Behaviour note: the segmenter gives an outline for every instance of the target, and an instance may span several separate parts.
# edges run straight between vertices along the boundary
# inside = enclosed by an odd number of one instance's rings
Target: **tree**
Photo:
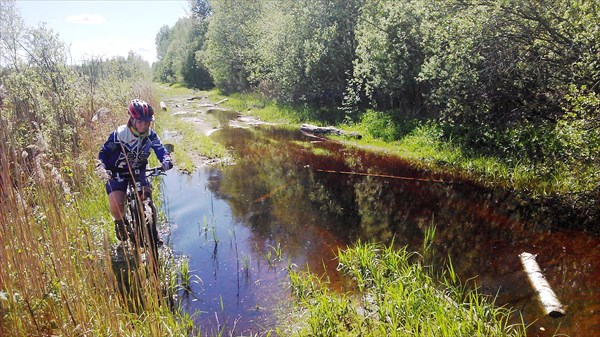
[[[424,37],[425,61],[418,80],[429,89],[426,95],[429,110],[438,112],[440,117],[452,128],[457,136],[464,136],[468,144],[485,147],[499,154],[514,154],[525,146],[530,158],[545,161],[561,153],[552,130],[564,112],[561,103],[569,92],[570,85],[580,86],[600,82],[597,51],[600,45],[597,20],[591,21],[600,14],[597,2],[556,0],[542,3],[511,0],[470,1],[457,0],[453,1],[435,1],[429,4],[426,33]],[[586,92],[598,92],[598,85],[587,86]]]
[[[243,1],[214,0],[210,2],[213,12],[208,26],[206,48],[197,56],[197,60],[203,60],[214,81],[215,85],[226,92],[244,91],[250,87],[248,80],[249,73],[247,65],[252,63],[253,42],[250,27],[259,17],[261,2]]]
[[[25,29],[23,21],[15,6],[15,0],[3,0],[0,4],[0,67],[8,67],[17,68],[19,61],[19,51],[21,48],[19,44],[22,40]]]
[[[76,151],[77,147],[78,137],[75,130],[81,121],[77,108],[80,104],[78,94],[78,83],[75,72],[66,63],[67,48],[55,33],[44,25],[34,28],[25,28],[18,34],[12,35],[11,45],[15,48],[16,58],[12,60],[6,75],[2,79],[6,89],[5,109],[2,110],[2,124],[6,124],[10,129],[14,130],[15,144],[25,147],[33,141],[31,135],[37,135],[37,139],[51,146],[58,153],[62,151]]]
[[[190,6],[190,10],[193,16],[196,20],[205,21],[209,19],[213,12],[212,7],[208,0],[189,0]]]
[[[365,3],[361,10],[356,29],[356,56],[353,66],[353,77],[350,84],[346,104],[362,107],[373,107],[383,110],[402,110],[401,113],[410,115],[414,111],[419,111],[422,107],[422,89],[417,81],[424,57],[421,44],[422,38],[421,27],[422,15],[420,11],[421,6],[418,1],[407,1],[386,0],[380,1],[370,0]]]
[[[172,29],[167,26],[163,26],[156,37],[158,61],[154,66],[154,76],[157,80],[165,82],[180,82],[189,86],[204,89],[208,88],[212,86],[212,80],[202,61],[197,59],[196,55],[198,51],[202,49],[205,39],[206,31],[208,23],[191,17],[187,17],[179,19]]]
[[[157,53],[157,58],[158,62],[162,61],[166,55],[168,48],[170,40],[171,34],[171,28],[167,25],[163,25],[160,29],[155,38],[155,41]]]
[[[263,18],[254,24],[255,50],[253,54],[255,61],[250,64],[250,80],[264,93],[274,98],[284,101],[318,105],[335,106],[341,102],[347,81],[351,70],[355,47],[354,28],[362,0],[341,2],[323,1],[293,1],[265,2],[261,14]]]

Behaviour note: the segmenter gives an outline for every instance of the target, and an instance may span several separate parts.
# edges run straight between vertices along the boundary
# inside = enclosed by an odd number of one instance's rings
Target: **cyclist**
[[[129,119],[127,124],[119,126],[111,133],[99,152],[97,170],[99,175],[106,183],[106,191],[108,195],[111,215],[114,219],[116,236],[120,241],[125,241],[133,235],[131,228],[124,216],[124,212],[128,180],[114,178],[117,175],[133,178],[136,182],[140,182],[143,187],[143,199],[152,197],[152,189],[145,173],[151,150],[153,150],[165,171],[171,169],[173,165],[170,155],[161,142],[157,134],[150,126],[153,119],[154,111],[150,104],[142,100],[133,99],[128,106]],[[152,238],[158,245],[162,244],[156,228],[152,228]],[[131,177],[131,175],[136,169],[140,173],[136,176]]]

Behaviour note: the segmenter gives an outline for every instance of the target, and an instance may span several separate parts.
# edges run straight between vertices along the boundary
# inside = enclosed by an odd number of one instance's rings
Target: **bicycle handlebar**
[[[143,170],[137,169],[132,170],[131,173],[132,172],[134,176],[138,176],[142,171],[146,173],[146,177],[154,177],[162,175],[166,175],[165,171],[163,170],[162,166],[158,166],[156,167],[148,168]],[[128,171],[124,171],[126,172],[112,172],[111,177],[114,179],[118,179],[129,180],[132,178],[130,172]]]
[[[163,170],[162,166],[155,166],[157,167],[150,168],[145,170],[146,173],[150,172],[151,173],[146,176],[153,176],[166,175],[165,171]]]

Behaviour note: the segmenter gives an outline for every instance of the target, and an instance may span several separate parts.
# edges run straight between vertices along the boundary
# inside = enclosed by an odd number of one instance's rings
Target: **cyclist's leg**
[[[106,184],[106,190],[108,194],[109,204],[109,209],[115,223],[115,232],[118,239],[122,241],[125,241],[132,235],[130,226],[128,225],[124,216],[125,212],[124,211],[126,196],[125,190],[127,185],[125,183],[112,180]]]
[[[109,200],[109,208],[111,214],[115,220],[122,220],[124,217],[124,210],[126,198],[126,194],[124,191],[116,190],[111,192],[108,196]]]

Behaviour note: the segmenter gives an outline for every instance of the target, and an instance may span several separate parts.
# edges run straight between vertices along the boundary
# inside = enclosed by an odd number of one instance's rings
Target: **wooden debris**
[[[161,101],[160,104],[161,109],[164,111],[168,110],[167,109],[167,107],[164,101]]]
[[[547,281],[544,276],[536,260],[536,255],[524,252],[519,255],[519,256],[530,283],[537,294],[539,300],[544,308],[546,314],[553,318],[561,317],[565,315],[565,310]]]
[[[225,98],[215,103],[215,105],[218,105],[229,100],[227,99],[229,98]]]
[[[357,139],[361,139],[363,135],[353,132],[348,132],[336,128],[331,126],[325,127],[321,127],[309,124],[302,124],[301,128],[300,130],[307,133],[318,135],[326,135],[331,134],[339,136],[344,136]]]
[[[101,107],[93,115],[91,120],[94,121],[94,122],[107,115],[110,111],[109,109],[105,107]]]

